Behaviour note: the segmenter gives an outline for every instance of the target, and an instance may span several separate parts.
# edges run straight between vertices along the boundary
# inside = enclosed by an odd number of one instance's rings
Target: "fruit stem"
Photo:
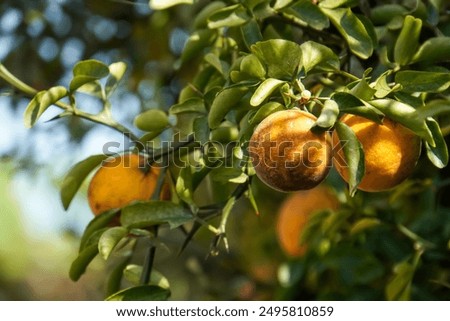
[[[141,285],[146,285],[150,282],[151,274],[156,253],[156,248],[157,247],[152,244],[148,249],[148,250],[144,263],[140,281]],[[158,226],[154,226],[153,229],[154,236],[156,239],[158,232]]]

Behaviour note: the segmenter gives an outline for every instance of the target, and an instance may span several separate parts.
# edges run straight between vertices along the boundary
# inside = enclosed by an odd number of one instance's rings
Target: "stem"
[[[156,246],[152,245],[151,245],[148,250],[144,263],[140,282],[142,285],[146,285],[150,282],[153,265],[155,259],[156,251]],[[158,226],[153,227],[155,239],[157,237],[158,231]]]
[[[18,89],[24,93],[31,96],[34,96],[38,91],[35,89],[26,84],[17,78],[6,69],[3,64],[0,63],[0,78],[2,78],[8,83],[14,87]]]

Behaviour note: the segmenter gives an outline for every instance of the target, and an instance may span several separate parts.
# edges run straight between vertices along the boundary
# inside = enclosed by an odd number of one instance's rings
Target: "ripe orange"
[[[327,132],[314,132],[310,129],[315,125],[316,117],[309,113],[296,109],[276,112],[265,118],[256,128],[249,142],[249,153],[257,175],[262,181],[274,189],[286,192],[291,191],[311,189],[319,184],[326,178],[331,166],[331,140]]]
[[[95,173],[89,185],[88,192],[88,199],[91,210],[96,215],[111,209],[120,208],[128,204],[133,201],[142,200],[148,200],[152,195],[156,187],[160,169],[156,167],[149,168],[145,165],[146,159],[144,156],[133,154],[126,154],[108,160],[103,163],[101,168]]]
[[[301,243],[301,236],[311,214],[317,211],[328,209],[337,209],[339,205],[337,198],[328,187],[321,185],[313,189],[306,191],[299,191],[288,196],[279,209],[277,216],[276,232],[281,249],[289,256],[294,257],[299,257],[305,254],[308,245]]]
[[[365,174],[358,188],[363,191],[374,192],[382,191],[390,189],[399,184],[412,174],[421,152],[421,139],[411,131],[400,124],[385,117],[381,125],[363,117],[352,115],[346,115],[341,120],[353,130],[361,143],[364,151],[365,161]],[[342,149],[340,149],[333,159],[334,166],[345,181],[348,182],[348,171]],[[334,147],[339,143],[339,137],[334,131],[332,136]]]

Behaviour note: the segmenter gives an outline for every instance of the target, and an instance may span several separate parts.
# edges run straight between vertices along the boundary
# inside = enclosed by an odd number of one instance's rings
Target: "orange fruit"
[[[363,117],[352,115],[346,115],[341,120],[353,130],[361,144],[364,151],[365,161],[365,173],[361,182],[358,187],[361,190],[369,192],[376,192],[391,189],[399,184],[412,174],[420,155],[421,149],[421,139],[410,130],[398,123],[390,119],[385,117],[382,124],[378,124],[370,120]],[[341,148],[333,158],[333,162],[335,167],[344,180],[348,183],[348,169],[345,162],[345,158]],[[339,138],[335,130],[332,136],[334,147],[339,143]]]
[[[275,112],[264,119],[255,129],[249,143],[249,154],[258,177],[267,185],[277,190],[286,192],[310,189],[316,186],[326,178],[331,166],[331,140],[327,132],[315,132],[311,130],[316,121],[316,117],[309,113],[296,109]]]
[[[97,171],[94,175],[89,185],[88,192],[88,199],[91,210],[96,215],[111,209],[120,208],[134,201],[151,199],[150,198],[155,190],[160,169],[156,167],[150,167],[146,166],[146,159],[143,155],[129,154],[125,154],[112,159],[108,158]]]
[[[292,194],[287,197],[282,204],[277,214],[276,232],[280,246],[285,254],[292,257],[299,257],[305,254],[308,245],[301,243],[301,236],[311,214],[317,211],[329,209],[336,209],[340,206],[337,198],[329,188],[323,185],[321,185],[313,189],[305,191],[299,191]]]

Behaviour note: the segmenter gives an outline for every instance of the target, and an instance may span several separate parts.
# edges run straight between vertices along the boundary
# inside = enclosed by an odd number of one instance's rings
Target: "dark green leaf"
[[[434,38],[429,38],[421,45],[419,49],[415,54],[412,60],[414,62],[424,62],[435,63],[443,61],[450,61],[450,37],[436,37]]]
[[[208,116],[208,122],[209,126],[213,129],[219,126],[224,118],[233,107],[235,107],[242,98],[248,91],[248,88],[243,86],[233,87],[227,88],[218,93],[213,102]]]
[[[427,156],[434,165],[439,168],[443,168],[448,165],[449,157],[448,149],[444,138],[443,138],[439,124],[434,119],[430,117],[426,121],[429,128],[433,136],[436,146],[434,147],[430,146],[427,142],[425,143],[427,152]]]
[[[91,59],[93,60],[87,60],[81,61],[76,64],[73,69],[73,75],[74,77],[81,76],[91,77],[96,79],[100,79],[105,77],[109,75],[109,67],[103,63],[99,61],[95,60]]]
[[[370,17],[375,25],[384,25],[388,23],[393,19],[397,17],[405,15],[408,13],[408,9],[398,4],[384,4],[375,7],[371,9],[371,13]]]
[[[412,60],[413,56],[416,54],[419,43],[419,39],[420,33],[422,26],[422,20],[415,18],[412,16],[406,16],[404,20],[403,26],[394,48],[394,61],[400,65],[405,65],[409,64]]]
[[[416,109],[404,103],[395,100],[389,99],[379,99],[368,102],[378,109],[391,119],[397,122],[410,129],[414,132],[419,136],[426,140],[431,146],[435,146],[433,136],[424,119],[420,117]]]
[[[419,116],[423,118],[432,117],[442,114],[449,114],[450,112],[450,102],[449,100],[445,100],[441,99],[443,100],[434,100],[429,102],[425,105],[421,106],[417,109],[418,114],[419,112]]]
[[[370,87],[365,78],[364,76],[350,91],[351,94],[360,99],[364,101],[371,100],[373,97],[376,91],[377,90],[371,87]]]
[[[205,104],[203,99],[194,97],[195,98],[190,98],[186,100],[181,103],[173,105],[170,109],[170,113],[172,114],[193,113],[206,114],[206,109]]]
[[[210,140],[213,142],[218,142],[225,145],[229,143],[238,139],[239,134],[239,130],[234,126],[220,126],[211,131]]]
[[[263,81],[258,87],[254,93],[251,98],[250,103],[253,106],[258,106],[264,102],[274,91],[285,83],[286,82],[278,79],[270,78],[269,78]]]
[[[212,43],[216,40],[217,36],[217,32],[215,30],[205,29],[200,29],[191,34],[186,43],[181,56],[181,61],[184,63],[188,61],[201,55],[203,50],[208,47],[212,45]]]
[[[435,72],[417,71],[409,70],[407,71],[400,71],[396,74],[395,79],[396,82],[402,85],[402,90],[409,93],[418,92],[430,92],[434,93],[443,91],[450,87],[450,72]]]
[[[61,185],[60,194],[61,199],[64,209],[67,210],[73,198],[81,185],[90,172],[96,168],[104,160],[109,156],[102,154],[100,155],[95,155],[91,156],[84,160],[74,165],[65,176]]]
[[[162,301],[167,300],[170,296],[170,291],[157,286],[151,285],[144,285],[135,287],[125,289],[114,294],[105,299],[108,301]]]
[[[167,114],[163,111],[159,109],[149,109],[140,114],[136,116],[134,120],[134,124],[138,129],[149,132],[161,132],[169,126],[169,122]]]
[[[83,251],[85,247],[86,247],[92,244],[91,242],[95,233],[107,227],[118,215],[119,210],[110,210],[96,216],[90,221],[83,234],[81,238],[80,243],[79,252]],[[96,245],[98,247],[97,243],[94,242]]]
[[[252,77],[259,79],[263,79],[264,78],[266,74],[266,70],[264,66],[255,54],[250,54],[246,56],[241,60],[240,69],[241,71],[247,74]]]
[[[245,8],[241,4],[236,4],[219,10],[215,12],[209,17],[208,22],[208,27],[211,29],[226,27],[233,27],[242,25],[248,22],[250,19]]]
[[[69,278],[70,276],[71,280],[76,281],[85,273],[87,267],[96,256],[97,256],[98,252],[98,248],[97,244],[92,244],[84,249],[83,251],[79,253],[78,257],[72,262],[69,273]]]
[[[119,242],[128,234],[128,229],[120,226],[116,226],[106,230],[101,236],[98,243],[99,252],[103,258],[103,259],[107,260],[110,255]]]
[[[281,104],[277,102],[268,102],[260,107],[256,113],[249,119],[250,124],[255,124],[255,125],[259,123],[272,113],[283,110],[286,108]]]
[[[340,140],[342,149],[344,154],[346,166],[348,167],[348,176],[349,192],[352,197],[356,192],[357,188],[363,177],[365,172],[364,154],[362,146],[352,129],[345,124],[338,121],[335,126],[338,136]]]
[[[348,93],[343,92],[339,92],[335,94],[332,97],[334,101],[336,101],[339,106],[340,111],[343,112],[360,116],[364,117],[373,121],[379,124],[383,123],[382,122],[382,117],[384,114],[380,111],[372,106],[352,95]]]
[[[206,62],[207,62],[218,71],[221,75],[225,76],[228,75],[229,65],[225,62],[221,60],[220,60],[218,56],[212,53],[207,53],[204,58]]]
[[[271,78],[286,80],[291,80],[296,77],[301,59],[302,51],[299,45],[290,41],[282,39],[272,39],[266,41],[258,42],[251,47],[251,51],[267,66],[267,76]]]
[[[301,0],[296,2],[292,5],[283,9],[282,8],[282,12],[291,16],[295,19],[301,24],[306,25],[318,30],[321,30],[329,27],[329,20],[327,16],[319,9],[317,5],[313,4],[310,0]]]
[[[215,169],[211,172],[211,176],[214,181],[224,184],[231,182],[231,183],[235,183],[240,184],[244,183],[248,180],[248,176],[239,169],[235,168],[227,167],[220,167],[222,168]]]
[[[82,75],[80,76],[75,76],[71,81],[69,87],[70,92],[74,92],[81,87],[83,87],[90,83],[94,82],[100,78],[90,76],[86,76]]]
[[[329,17],[331,21],[348,43],[350,49],[354,54],[363,59],[369,58],[372,54],[374,49],[372,39],[366,29],[365,26],[357,16],[352,12],[350,8],[342,8],[334,9],[322,8],[322,11]]]
[[[124,275],[124,270],[130,261],[131,253],[123,258],[117,263],[115,265],[112,269],[108,276],[108,279],[106,285],[106,296],[109,296],[116,292],[120,290],[122,282],[122,279]]]
[[[349,7],[350,7],[354,6],[358,4],[358,0],[322,0],[324,1],[320,1],[319,6],[324,8],[328,8],[332,9],[344,6]]]
[[[333,100],[329,99],[324,102],[324,105],[320,114],[316,121],[315,125],[316,125],[323,128],[329,128],[333,127],[336,121],[339,114],[339,107],[337,103]]]
[[[151,9],[156,10],[163,10],[171,7],[174,6],[182,4],[193,4],[194,2],[194,0],[150,0],[149,3]]]
[[[192,183],[192,170],[191,166],[187,165],[187,166],[182,167],[178,175],[176,183],[176,191],[179,198],[187,204],[194,208],[198,207],[197,206],[194,201],[193,198],[194,191]]]
[[[196,118],[194,121],[193,125],[193,129],[195,137],[195,140],[201,144],[202,146],[208,142],[209,141],[210,131],[208,124],[208,117],[206,116],[201,116],[203,117]]]
[[[325,46],[315,42],[311,41],[307,41],[300,46],[302,52],[302,56],[301,65],[305,71],[306,74],[314,72],[318,72],[331,71],[339,70],[340,64],[338,56],[329,48]]]
[[[263,37],[260,30],[258,23],[255,19],[250,19],[247,23],[240,27],[243,37],[243,39],[248,49],[249,48],[250,50],[251,45],[263,40]]]
[[[193,216],[190,211],[180,205],[165,201],[148,201],[144,202],[137,202],[122,208],[122,213],[120,219],[123,226],[130,228],[143,228],[161,224],[164,223],[168,223],[171,228],[177,227],[192,220]]]
[[[225,7],[226,6],[224,2],[220,1],[214,1],[204,6],[202,10],[195,17],[193,25],[195,29],[200,29],[207,28],[208,20],[211,15],[217,11]]]

